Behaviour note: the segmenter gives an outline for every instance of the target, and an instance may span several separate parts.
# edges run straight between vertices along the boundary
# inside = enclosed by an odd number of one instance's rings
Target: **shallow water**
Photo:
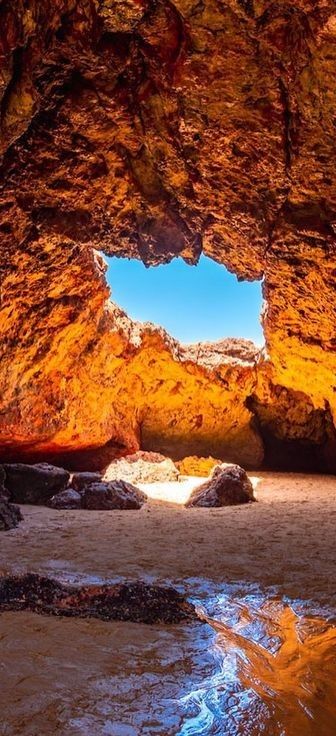
[[[312,606],[302,601],[283,601],[274,594],[266,595],[252,589],[244,595],[238,588],[214,595],[201,610],[205,619],[216,633],[213,645],[216,662],[215,671],[207,681],[200,684],[200,690],[191,692],[183,701],[186,705],[191,702],[199,706],[194,719],[186,719],[179,733],[184,736],[194,734],[225,734],[233,736],[267,734],[278,736],[335,734],[336,725],[336,629],[332,622],[334,611],[316,611],[314,617],[310,612]]]
[[[175,626],[149,626],[126,623],[107,623],[95,620],[53,619],[26,612],[3,614],[0,618],[1,663],[0,678],[1,736],[45,736],[57,734],[68,736],[197,736],[205,735],[246,736],[333,736],[336,731],[336,634],[334,609],[320,610],[309,602],[281,599],[275,590],[262,591],[255,586],[213,584],[203,579],[189,579],[180,586],[195,603],[206,622]]]

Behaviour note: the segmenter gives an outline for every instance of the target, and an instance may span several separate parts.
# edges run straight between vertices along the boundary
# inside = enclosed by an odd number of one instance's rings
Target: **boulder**
[[[84,491],[86,487],[93,483],[100,483],[102,479],[101,473],[96,472],[77,472],[73,474],[71,481],[71,486],[75,491],[80,492]]]
[[[215,467],[209,480],[195,488],[186,504],[187,507],[216,507],[236,505],[255,501],[253,494],[253,487],[244,469],[237,465],[225,466],[220,465]]]
[[[112,461],[105,471],[104,480],[109,481],[119,479],[125,480],[134,483],[148,483],[174,481],[178,480],[179,472],[172,460],[159,453],[153,452],[138,451],[137,452]]]
[[[65,469],[44,463],[32,465],[21,463],[14,464],[4,464],[6,475],[5,483],[7,489],[10,493],[10,500],[18,503],[46,504],[53,496],[66,488],[70,478],[70,473]]]
[[[81,508],[82,495],[72,488],[68,488],[53,496],[50,501],[49,504],[50,507],[56,509],[77,509]]]
[[[19,507],[7,502],[4,498],[0,498],[0,531],[6,531],[11,529],[17,527],[19,523],[23,518],[20,511]]]
[[[136,509],[140,509],[147,499],[146,495],[133,485],[122,480],[116,480],[111,482],[107,482],[93,483],[86,487],[82,502],[83,507],[91,510]]]

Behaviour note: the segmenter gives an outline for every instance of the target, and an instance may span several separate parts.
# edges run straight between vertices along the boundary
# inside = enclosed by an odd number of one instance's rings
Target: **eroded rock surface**
[[[17,503],[45,504],[57,493],[63,491],[67,487],[70,477],[70,473],[62,468],[43,463],[31,465],[20,463],[15,464],[6,464],[4,467],[6,476],[5,479],[5,486],[10,494],[10,500]]]
[[[336,79],[336,24],[334,0],[241,1],[131,0],[122,4],[105,0],[32,0],[13,3],[6,0],[0,4],[1,104],[0,236],[1,302],[0,327],[0,435],[3,458],[21,459],[105,447],[106,451],[149,449],[180,457],[199,453],[256,467],[271,450],[265,438],[274,416],[274,392],[288,391],[294,424],[288,431],[286,401],[278,403],[279,424],[276,430],[280,451],[298,440],[305,460],[314,447],[318,469],[334,469],[336,268],[335,247],[336,198],[335,139]],[[264,293],[267,303],[263,319],[272,375],[266,403],[264,381],[248,355],[224,360],[222,347],[217,365],[213,359],[216,349],[199,346],[186,352],[156,330],[134,326],[118,309],[109,305],[102,261],[96,250],[140,258],[147,264],[166,262],[178,255],[194,264],[202,250],[243,278],[264,278]]]
[[[82,499],[81,494],[76,491],[72,488],[67,488],[67,489],[53,496],[50,500],[48,505],[52,508],[57,509],[81,509]]]
[[[255,500],[253,493],[253,486],[244,469],[237,465],[225,466],[220,465],[215,467],[212,472],[210,479],[194,489],[186,504],[187,507],[216,507],[237,505],[251,502]]]
[[[74,490],[80,494],[84,492],[86,487],[94,483],[100,483],[102,479],[101,473],[89,472],[77,472],[72,475],[71,482],[71,486]]]
[[[177,462],[177,466],[181,474],[182,475],[200,477],[206,477],[211,474],[212,471],[216,466],[221,464],[221,461],[212,457],[208,457],[188,456]]]
[[[95,510],[113,510],[117,509],[124,510],[133,510],[140,509],[147,499],[146,494],[132,484],[122,480],[115,480],[108,482],[103,482],[90,484],[85,487],[82,499],[82,507],[88,509]]]
[[[171,624],[192,620],[197,618],[194,606],[172,587],[149,585],[142,582],[78,587],[64,585],[52,579],[27,572],[26,575],[0,578],[0,611],[11,610],[29,610],[42,614],[61,616],[87,618],[98,618],[105,621],[113,620],[152,624],[164,623]]]
[[[138,452],[113,461],[105,470],[104,475],[104,480],[108,481],[121,479],[134,483],[169,482],[178,480],[179,472],[176,466],[171,459],[154,452],[144,452],[140,451]]]

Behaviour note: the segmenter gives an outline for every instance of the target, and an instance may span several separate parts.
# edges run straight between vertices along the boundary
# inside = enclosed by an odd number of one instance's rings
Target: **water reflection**
[[[3,614],[0,618],[1,665],[0,674],[0,736],[34,736],[47,733],[51,736],[189,736],[334,736],[336,729],[336,647],[335,609],[320,610],[307,601],[281,599],[275,590],[261,591],[255,586],[215,584],[203,579],[180,580],[180,586],[198,606],[205,622],[178,626],[155,626],[94,620],[57,619],[27,612]]]
[[[294,736],[302,734],[309,736],[334,734],[336,729],[336,627],[320,616],[312,617],[304,613],[305,603],[296,600],[292,605],[272,597],[268,599],[260,594],[251,594],[238,598],[227,591],[211,598],[199,610],[204,619],[216,633],[214,643],[214,672],[202,681],[179,701],[185,710],[185,718],[178,736],[225,734],[227,736],[257,736],[264,734],[275,736]]]

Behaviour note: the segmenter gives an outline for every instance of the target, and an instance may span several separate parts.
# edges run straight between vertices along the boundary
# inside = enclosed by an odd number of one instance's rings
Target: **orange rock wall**
[[[121,5],[114,0],[4,0],[0,3],[1,115],[0,142],[0,267],[1,271],[0,434],[3,454],[72,450],[106,444],[134,449],[140,444],[175,453],[227,455],[246,463],[259,463],[265,450],[265,436],[276,434],[281,443],[299,441],[317,446],[323,463],[332,453],[336,404],[335,316],[336,312],[335,201],[336,18],[334,0],[230,0],[220,3],[209,0],[128,0]],[[179,255],[194,263],[202,250],[244,278],[264,278],[266,344],[270,360],[262,369],[245,363],[208,370],[195,359],[175,359],[180,349],[154,331],[141,331],[106,303],[108,293],[96,250],[140,258],[147,264],[161,263]]]

